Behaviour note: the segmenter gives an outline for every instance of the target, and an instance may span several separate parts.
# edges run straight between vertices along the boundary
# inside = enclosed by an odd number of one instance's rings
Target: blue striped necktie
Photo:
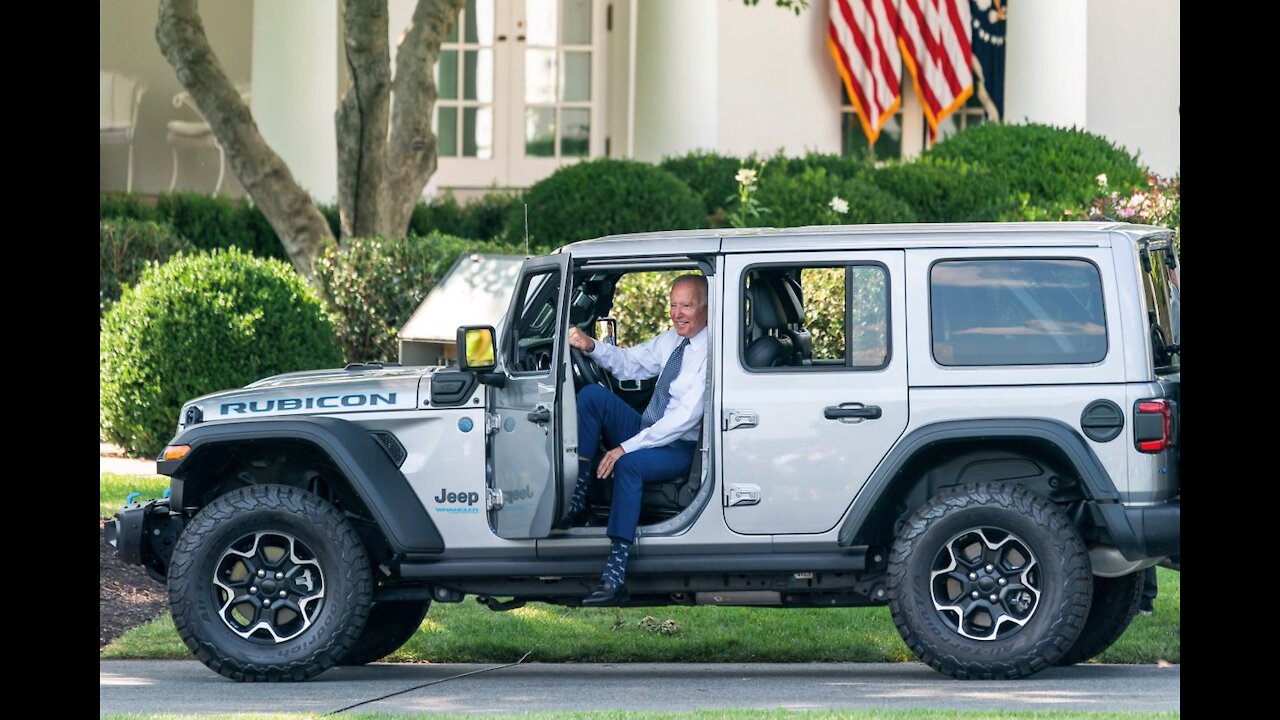
[[[673,351],[660,375],[649,403],[642,415],[641,428],[646,428],[654,424],[664,413],[671,399],[670,386],[681,370],[682,360],[685,347],[689,345],[690,340],[686,337]]]

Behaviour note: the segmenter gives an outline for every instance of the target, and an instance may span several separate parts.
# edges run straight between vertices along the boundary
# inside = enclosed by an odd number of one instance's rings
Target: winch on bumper
[[[162,583],[166,581],[168,564],[176,541],[182,530],[186,520],[180,515],[171,513],[169,499],[151,500],[129,503],[117,511],[114,519],[106,524],[104,530],[107,541],[116,548],[119,559],[125,564],[141,564],[152,578]]]

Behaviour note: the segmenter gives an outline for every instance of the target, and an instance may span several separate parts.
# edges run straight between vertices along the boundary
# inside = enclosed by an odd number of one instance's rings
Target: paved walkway
[[[122,450],[115,445],[100,442],[100,473],[105,472],[135,475],[156,475],[156,464],[154,460],[148,459],[138,459],[125,457]]]

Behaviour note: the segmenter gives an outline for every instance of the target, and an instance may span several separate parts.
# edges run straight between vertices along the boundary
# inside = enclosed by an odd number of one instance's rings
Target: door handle
[[[824,409],[824,418],[829,419],[841,420],[848,419],[877,419],[881,417],[882,411],[879,406],[858,404],[851,406],[829,406]]]
[[[551,418],[551,412],[549,408],[543,407],[539,407],[527,414],[528,420],[539,424],[549,422]]]

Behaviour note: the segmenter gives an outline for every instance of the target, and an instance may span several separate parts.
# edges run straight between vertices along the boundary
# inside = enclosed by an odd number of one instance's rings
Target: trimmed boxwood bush
[[[863,179],[831,177],[822,167],[804,169],[799,175],[766,174],[761,182],[756,196],[761,206],[770,210],[755,223],[760,226],[789,227],[811,225],[910,222],[916,218],[913,210],[906,203]],[[831,210],[829,204],[835,195],[849,202],[848,214],[838,215]]]
[[[148,264],[163,262],[178,252],[191,249],[191,244],[173,232],[170,226],[152,221],[123,218],[100,221],[100,315],[119,298],[122,285],[134,283]]]
[[[518,210],[523,219],[522,202],[519,194],[500,192],[487,192],[483,196],[461,204],[451,193],[447,192],[429,202],[419,202],[415,207],[409,226],[409,234],[425,237],[434,232],[455,237],[483,240],[497,239],[502,235],[508,215]],[[519,237],[523,239],[523,229]]]
[[[683,181],[653,165],[635,161],[605,158],[561,167],[550,176],[531,186],[523,196],[528,205],[528,218],[531,247],[536,252],[571,242],[612,234],[702,227],[706,225],[702,203]],[[523,206],[514,206],[508,216],[505,236],[513,242],[522,241],[524,234]]]
[[[923,154],[928,157],[981,163],[1002,178],[1014,193],[1026,193],[1028,204],[1056,211],[1062,208],[1082,208],[1099,192],[1096,175],[1106,174],[1112,189],[1145,188],[1146,169],[1125,150],[1105,138],[1075,128],[1067,129],[1037,124],[1015,125],[984,123],[948,137]]]
[[[892,163],[866,175],[876,186],[909,204],[921,222],[991,221],[1013,206],[1010,189],[1001,174],[993,172],[983,164],[929,157],[923,157],[916,161],[908,163]]]
[[[236,249],[176,256],[165,264],[146,268],[137,284],[129,288],[103,317],[100,338],[100,425],[105,438],[136,454],[154,456],[173,435],[182,403],[200,395],[245,385],[270,374],[337,366],[341,361],[331,323],[315,293],[288,264],[278,260],[257,258]]]
[[[315,270],[321,296],[334,321],[336,335],[344,357],[349,362],[398,359],[397,332],[454,262],[464,253],[483,252],[522,254],[519,250],[496,243],[485,243],[434,233],[425,237],[411,236],[403,239],[353,238],[342,247],[330,246],[316,262]]]

